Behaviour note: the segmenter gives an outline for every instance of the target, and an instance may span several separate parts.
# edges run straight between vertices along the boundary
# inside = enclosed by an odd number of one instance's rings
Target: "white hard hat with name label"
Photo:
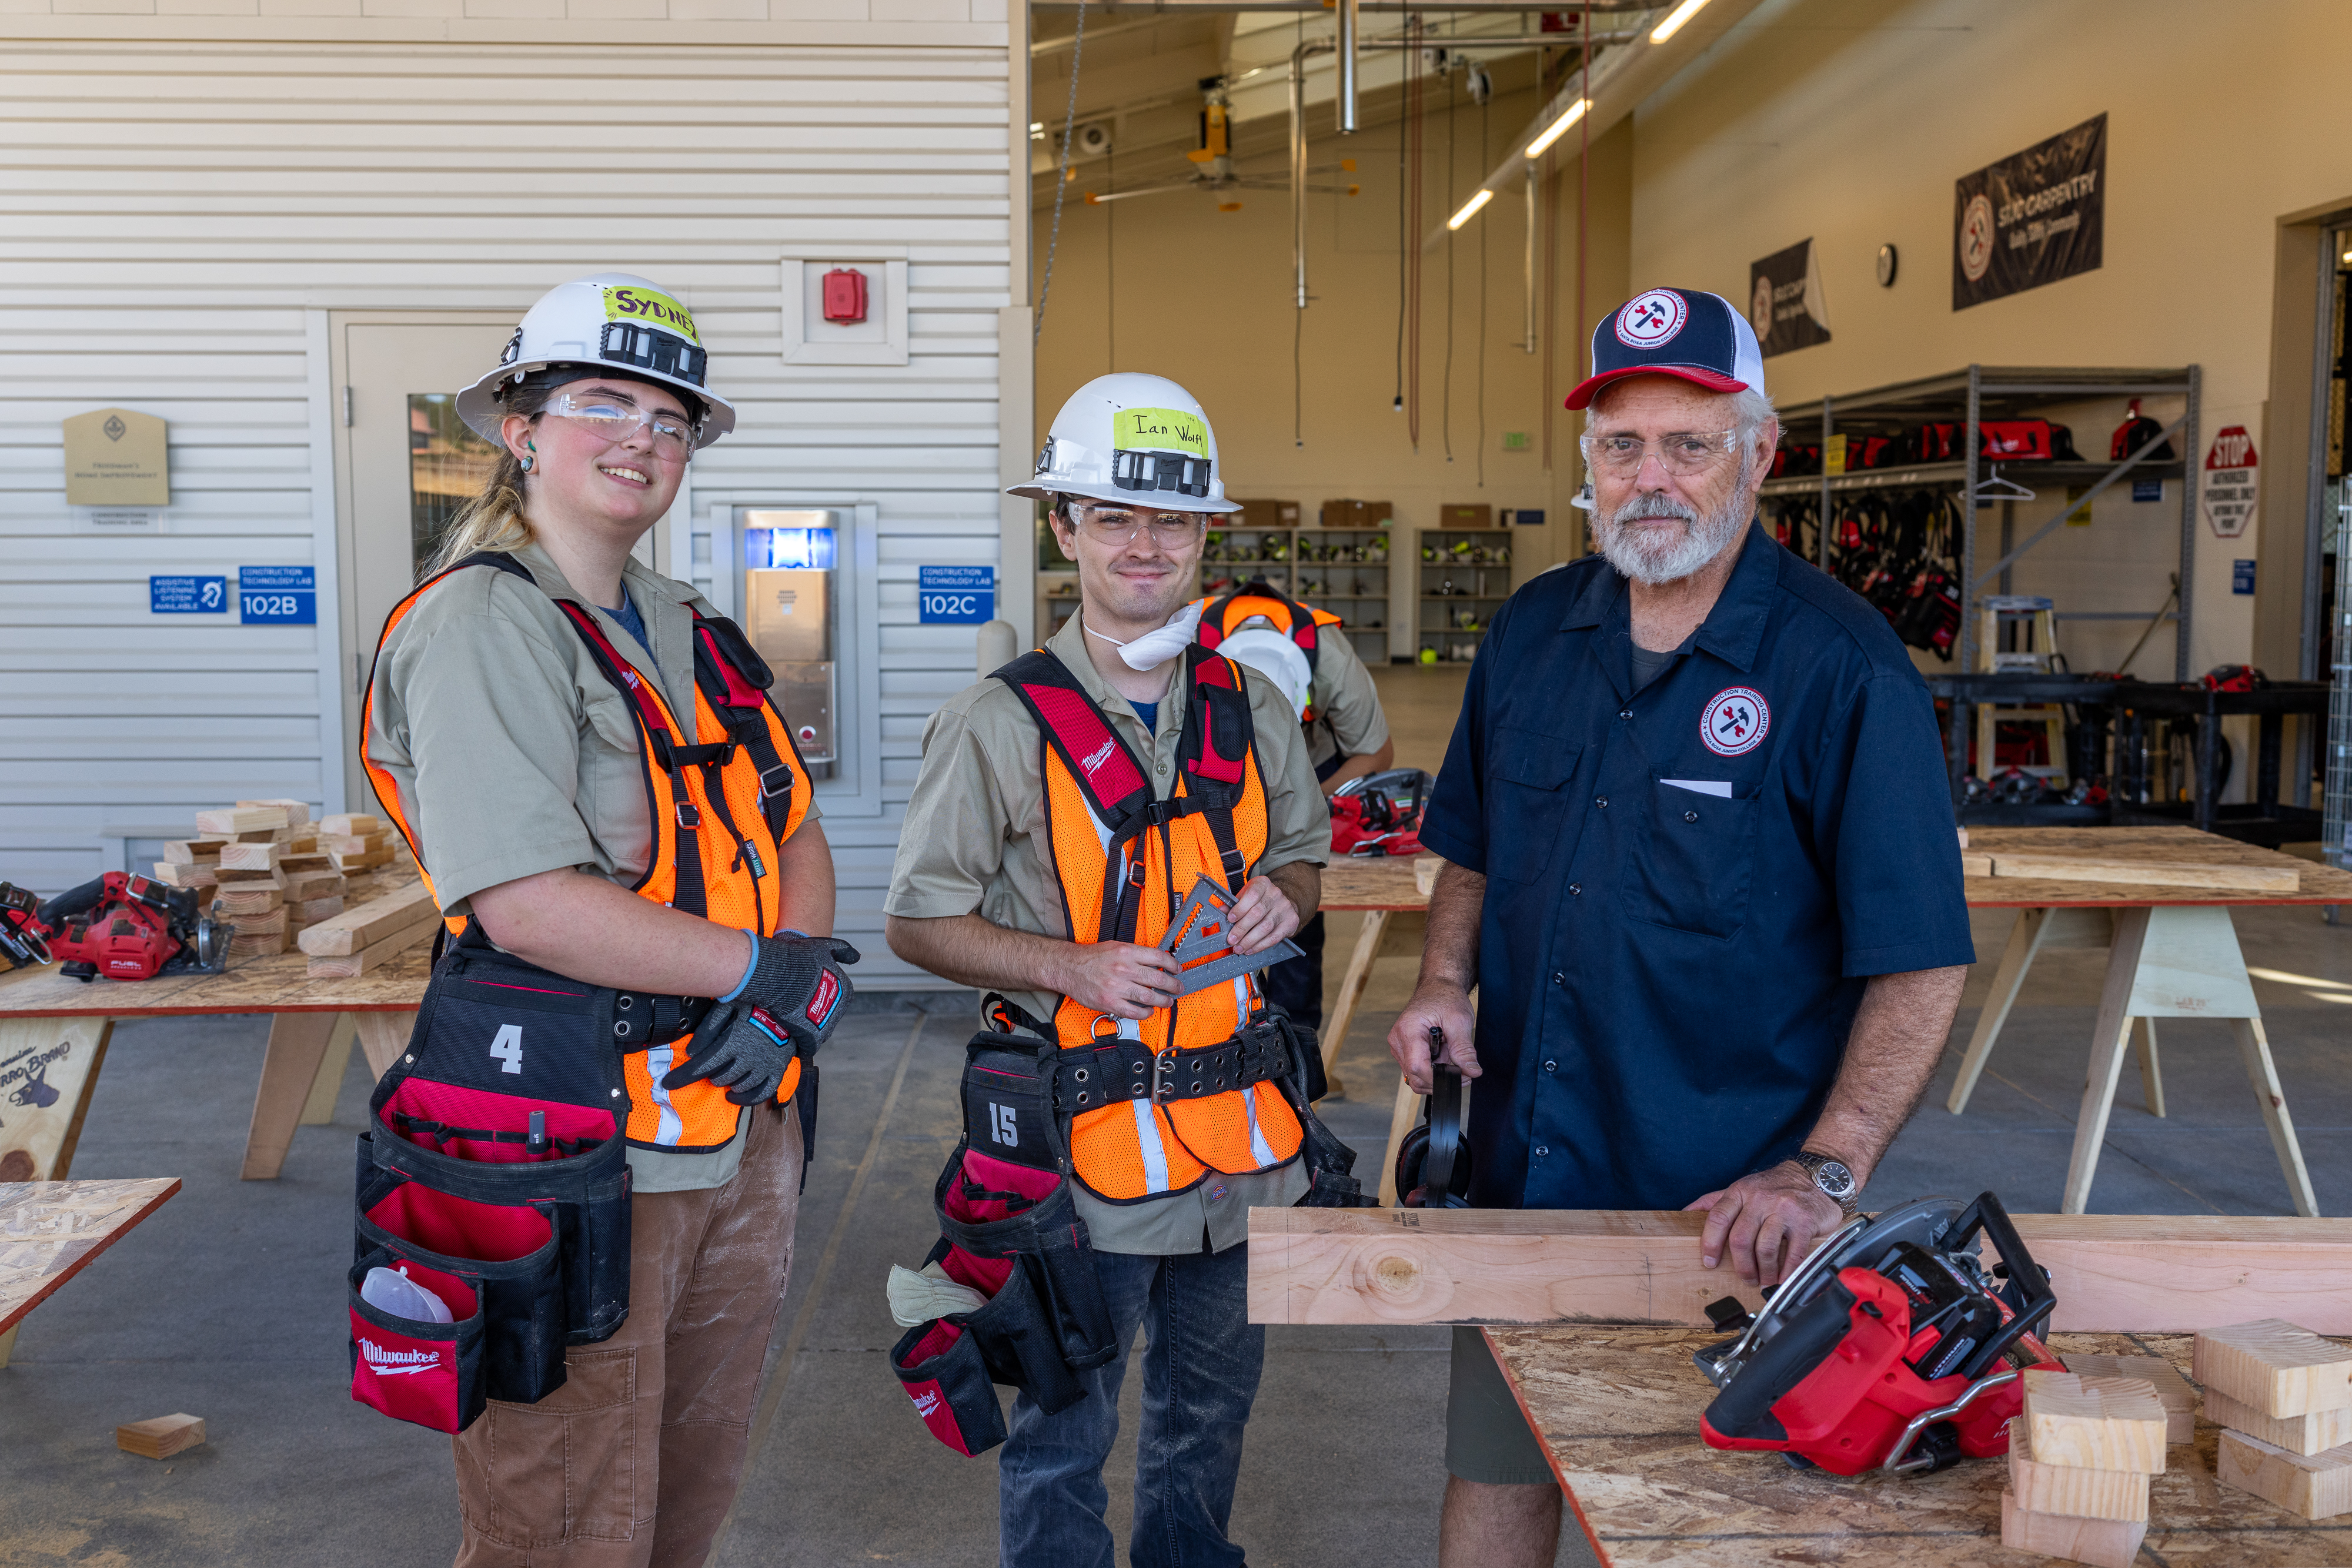
[[[467,425],[492,444],[500,443],[504,393],[536,372],[547,372],[540,380],[577,380],[604,373],[667,387],[678,392],[697,423],[697,447],[705,446],[735,428],[735,409],[706,387],[708,357],[688,308],[645,277],[623,273],[603,273],[564,283],[549,291],[527,312],[507,345],[497,368],[457,394],[457,411]]]
[[[1243,509],[1225,498],[1213,431],[1197,402],[1178,382],[1138,371],[1101,376],[1081,387],[1065,402],[1038,456],[1031,482],[1007,487],[1008,494],[1046,500],[1058,492],[1098,501],[1167,510],[1224,514]]]

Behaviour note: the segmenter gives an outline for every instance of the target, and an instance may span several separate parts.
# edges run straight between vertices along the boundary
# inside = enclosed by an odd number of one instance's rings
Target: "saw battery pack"
[[[407,1050],[382,1078],[371,1100],[371,1128],[358,1139],[355,1258],[348,1276],[352,1397],[398,1419],[453,1434],[478,1418],[488,1399],[533,1404],[564,1384],[564,1347],[609,1339],[627,1317],[631,1208],[625,1133],[629,1106],[615,1042],[615,991],[568,979],[497,951],[471,927],[437,959]],[[393,1268],[446,1305],[449,1322],[406,1318],[365,1301],[361,1291],[371,1269]]]

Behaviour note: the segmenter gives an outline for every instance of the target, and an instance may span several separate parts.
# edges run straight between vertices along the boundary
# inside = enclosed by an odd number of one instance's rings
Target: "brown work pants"
[[[788,1281],[803,1153],[796,1107],[768,1105],[751,1111],[743,1158],[735,1177],[720,1188],[634,1197],[629,1317],[612,1339],[568,1350],[565,1385],[533,1406],[496,1402],[454,1442],[463,1533],[456,1568],[699,1568],[739,1490],[766,1350]]]

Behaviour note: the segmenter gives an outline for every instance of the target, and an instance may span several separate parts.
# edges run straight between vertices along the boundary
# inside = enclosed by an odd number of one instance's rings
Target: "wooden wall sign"
[[[160,417],[109,407],[63,420],[68,505],[79,507],[163,507],[170,504],[165,421]]]

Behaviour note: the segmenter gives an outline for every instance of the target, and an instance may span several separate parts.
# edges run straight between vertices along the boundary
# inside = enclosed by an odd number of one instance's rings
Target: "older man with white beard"
[[[1499,612],[1479,653],[1421,836],[1442,857],[1418,986],[1389,1040],[1410,1083],[1428,1090],[1433,1031],[1442,1031],[1443,1058],[1475,1082],[1467,1124],[1474,1207],[1705,1209],[1704,1263],[1773,1284],[1847,1213],[1934,1071],[1972,954],[1937,728],[1926,686],[1879,612],[1781,547],[1751,519],[1779,434],[1753,330],[1728,301],[1694,290],[1656,288],[1632,299],[1594,331],[1591,374],[1567,400],[1591,414],[1583,440],[1600,554],[1536,578]],[[1448,1568],[1549,1568],[1557,1547],[1561,1497],[1542,1451],[1475,1331],[1456,1331],[1440,1562]]]

